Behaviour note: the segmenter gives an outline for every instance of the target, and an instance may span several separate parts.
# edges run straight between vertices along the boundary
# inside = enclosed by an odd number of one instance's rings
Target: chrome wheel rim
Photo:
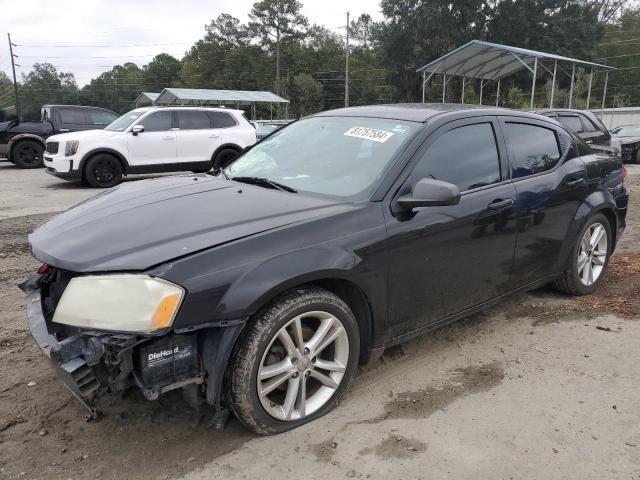
[[[346,330],[338,318],[326,311],[310,311],[295,317],[282,327],[271,340],[262,357],[257,376],[257,393],[262,406],[269,415],[281,421],[289,421],[301,419],[315,412],[328,402],[340,386],[349,360],[349,344]]]
[[[577,264],[578,276],[582,284],[586,286],[592,286],[599,278],[605,265],[608,252],[608,241],[606,229],[601,223],[596,222],[589,227],[582,238],[578,255]]]

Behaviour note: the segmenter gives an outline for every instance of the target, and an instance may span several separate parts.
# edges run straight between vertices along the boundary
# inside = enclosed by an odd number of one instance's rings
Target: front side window
[[[86,121],[83,109],[65,108],[60,108],[59,112],[61,123],[66,124],[85,124]]]
[[[500,160],[493,126],[489,123],[480,123],[455,128],[444,133],[435,140],[420,159],[410,177],[410,181],[413,185],[422,178],[430,178],[444,181],[457,185],[461,192],[493,184],[500,181]]]
[[[584,132],[594,132],[598,131],[597,129],[591,120],[585,116],[581,116]]]
[[[178,125],[181,130],[206,129],[212,128],[206,111],[198,110],[178,110],[177,113],[178,121]]]
[[[225,169],[225,174],[230,177],[246,176],[263,178],[283,184],[296,190],[333,196],[367,200],[379,184],[398,153],[423,125],[417,122],[360,117],[325,117],[319,116],[298,121],[280,130],[256,145]]]
[[[155,112],[142,119],[138,124],[143,126],[145,132],[152,132],[167,131],[172,128],[172,111],[161,111]]]
[[[583,132],[583,127],[582,123],[580,119],[577,115],[562,115],[558,116],[559,123],[560,122],[572,131],[578,133]]]
[[[508,148],[513,178],[519,178],[550,170],[556,165],[561,157],[557,136],[554,130],[536,125],[507,122],[505,126],[505,138]]]

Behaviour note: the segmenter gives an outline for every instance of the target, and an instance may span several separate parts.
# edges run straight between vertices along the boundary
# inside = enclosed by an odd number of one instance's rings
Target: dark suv
[[[588,144],[592,146],[598,146],[611,147],[611,135],[600,119],[593,112],[574,109],[542,109],[534,112],[557,120],[575,133]]]

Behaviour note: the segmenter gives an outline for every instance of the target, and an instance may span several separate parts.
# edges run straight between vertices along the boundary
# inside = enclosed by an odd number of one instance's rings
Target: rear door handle
[[[511,206],[514,204],[514,200],[509,198],[510,199],[506,199],[502,200],[501,199],[495,200],[488,205],[486,206],[490,210],[500,210]]]

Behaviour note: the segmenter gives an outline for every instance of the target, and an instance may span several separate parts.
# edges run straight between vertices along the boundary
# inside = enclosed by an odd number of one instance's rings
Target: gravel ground
[[[24,297],[14,282],[38,265],[29,255],[25,235],[53,214],[97,192],[58,180],[39,171],[24,171],[0,162],[0,478],[155,478],[260,478],[264,480],[288,478],[523,478],[640,479],[640,400],[638,396],[640,325],[640,210],[636,209],[640,183],[640,166],[630,166],[631,207],[625,232],[602,289],[592,296],[576,298],[565,297],[545,288],[511,299],[500,306],[387,352],[381,360],[361,370],[348,394],[334,412],[295,431],[275,437],[259,438],[245,431],[232,418],[223,434],[207,429],[208,412],[194,412],[176,394],[149,403],[134,392],[105,398],[100,406],[106,415],[99,423],[85,423],[83,410],[62,386],[30,338],[24,318]]]

